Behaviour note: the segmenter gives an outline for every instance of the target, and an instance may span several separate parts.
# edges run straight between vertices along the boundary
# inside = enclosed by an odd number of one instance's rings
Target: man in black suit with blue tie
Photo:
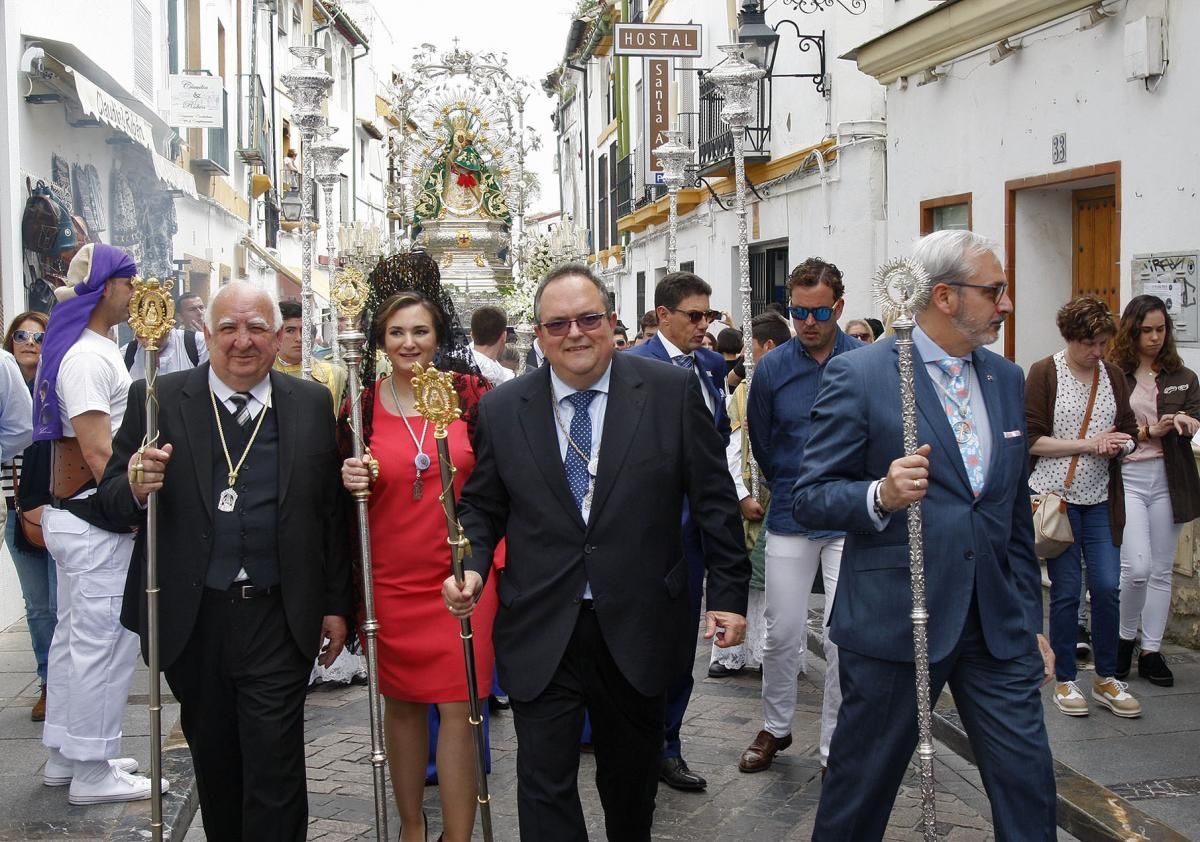
[[[536,328],[548,365],[485,396],[480,402],[475,441],[477,462],[460,498],[459,516],[472,549],[463,589],[447,578],[442,593],[453,615],[467,616],[491,566],[495,545],[506,538],[506,563],[498,585],[499,608],[493,635],[501,683],[509,691],[518,741],[518,803],[521,839],[586,842],[587,834],[577,790],[578,742],[585,710],[590,714],[600,793],[608,838],[617,842],[649,842],[661,755],[667,685],[692,664],[696,638],[679,526],[686,498],[703,530],[708,590],[705,636],[733,646],[743,638],[750,571],[735,494],[718,436],[695,378],[683,370],[614,350],[615,317],[605,285],[584,265],[568,265],[549,272],[535,295]]]
[[[667,275],[656,285],[654,302],[658,323],[658,332],[644,343],[631,349],[629,353],[671,364],[691,372],[700,385],[705,404],[724,445],[729,445],[730,423],[726,406],[725,378],[728,368],[722,355],[701,346],[709,325],[720,319],[721,314],[710,307],[711,286],[692,272],[675,272]],[[668,692],[665,747],[660,772],[661,780],[679,791],[701,791],[707,786],[705,778],[690,769],[682,756],[680,731],[693,687],[692,664],[690,663],[674,680]],[[688,563],[691,622],[699,615],[704,591],[704,549],[701,539],[701,528],[685,502],[682,524],[684,553]]]
[[[830,635],[839,648],[842,701],[813,834],[814,840],[879,840],[884,835],[894,799],[917,742],[908,539],[904,508],[922,501],[931,697],[935,700],[948,682],[967,733],[990,801],[998,840],[1055,840],[1055,786],[1039,688],[1054,675],[1053,656],[1042,630],[1041,583],[1031,524],[1022,372],[1015,364],[981,347],[994,341],[1012,307],[1003,270],[990,241],[968,231],[940,231],[921,240],[913,255],[933,279],[930,302],[916,317],[913,361],[919,448],[916,455],[904,456],[896,342],[891,338],[830,360],[812,414],[812,426],[794,496],[795,517],[815,528],[847,531]]]

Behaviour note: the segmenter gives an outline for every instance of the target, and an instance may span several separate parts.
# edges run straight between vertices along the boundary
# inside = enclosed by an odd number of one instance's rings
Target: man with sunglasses
[[[705,403],[726,447],[730,436],[730,423],[726,407],[725,380],[728,368],[722,355],[701,346],[710,324],[720,321],[722,314],[710,307],[711,285],[692,272],[677,272],[664,276],[655,289],[655,313],[658,323],[656,335],[631,350],[633,354],[675,365],[691,372],[698,380]],[[701,791],[708,785],[704,778],[690,769],[682,757],[680,731],[694,683],[690,663],[685,672],[680,674],[668,694],[665,746],[660,780],[681,791]],[[684,549],[689,571],[689,592],[692,600],[693,618],[699,615],[703,596],[704,554],[700,539],[700,530],[686,504],[682,524]]]
[[[1023,372],[1015,364],[988,350],[1013,307],[995,244],[969,231],[939,231],[920,240],[912,255],[932,279],[928,303],[915,315],[913,373],[919,450],[909,457],[904,452],[897,344],[890,338],[831,360],[812,411],[811,433],[794,495],[794,513],[815,528],[846,531],[845,559],[829,632],[838,645],[843,699],[813,833],[814,840],[880,840],[885,832],[893,803],[917,743],[915,670],[906,507],[922,502],[930,690],[934,701],[949,684],[991,803],[996,839],[1055,840],[1055,783],[1039,686],[1054,676],[1053,654],[1042,636],[1041,584],[1030,515]]]
[[[791,732],[797,697],[796,677],[803,668],[808,602],[818,568],[822,573],[827,614],[835,594],[844,538],[842,532],[814,529],[792,515],[793,491],[808,440],[811,408],[830,360],[863,344],[840,331],[838,321],[844,306],[843,275],[836,265],[813,256],[792,270],[786,290],[795,336],[763,358],[755,368],[747,406],[747,423],[752,449],[764,482],[770,485],[772,499],[766,520],[765,575],[765,613],[766,637],[763,653],[763,727],[739,760],[739,771],[750,773],[768,770],[776,754],[792,744]],[[827,640],[820,746],[822,765],[826,760],[840,705],[837,648]]]
[[[733,485],[717,433],[692,375],[684,370],[613,349],[615,317],[605,284],[582,264],[553,269],[540,284],[534,299],[535,326],[549,365],[485,395],[479,405],[474,441],[477,463],[460,495],[459,516],[472,549],[463,587],[448,577],[442,596],[455,616],[468,616],[489,572],[496,543],[506,538],[506,564],[498,585],[499,605],[493,635],[501,683],[509,693],[518,741],[518,807],[521,839],[584,842],[588,837],[577,789],[578,742],[586,709],[591,719],[598,785],[609,840],[649,842],[658,782],[668,685],[693,664],[697,632],[679,526],[686,498],[704,535],[703,574],[707,575],[706,637],[730,647],[743,639],[750,572]]]

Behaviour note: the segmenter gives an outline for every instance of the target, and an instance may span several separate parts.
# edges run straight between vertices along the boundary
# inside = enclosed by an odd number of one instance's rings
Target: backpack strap
[[[198,366],[200,361],[196,337],[196,331],[189,329],[184,331],[184,344],[187,355],[193,367]]]
[[[138,347],[136,338],[128,342],[125,351],[124,359],[127,370],[131,370],[134,364],[136,354]]]

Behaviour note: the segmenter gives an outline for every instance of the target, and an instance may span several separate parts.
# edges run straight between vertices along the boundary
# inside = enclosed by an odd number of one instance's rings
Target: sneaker
[[[44,768],[43,775],[43,785],[51,787],[66,786],[72,783],[74,768],[74,761],[64,757],[56,750],[51,750],[50,756]],[[110,764],[125,773],[137,773],[139,766],[138,762],[133,758],[117,758],[109,760]]]
[[[72,781],[69,791],[68,802],[73,805],[87,805],[91,804],[145,800],[151,797],[151,781],[146,777],[128,773],[110,764],[109,773],[100,780],[95,782],[76,779]],[[162,778],[162,793],[168,792],[168,781]]]
[[[1143,678],[1158,686],[1169,687],[1174,685],[1173,673],[1169,668],[1160,652],[1142,652],[1138,659],[1138,675]]]
[[[1127,640],[1119,637],[1118,642],[1116,668],[1113,676],[1121,681],[1127,679],[1130,672],[1133,653],[1135,646],[1135,641],[1131,639]]]
[[[1125,718],[1135,718],[1141,715],[1141,704],[1127,692],[1127,684],[1111,677],[1105,678],[1098,677],[1093,681],[1092,697],[1116,715]]]
[[[1087,716],[1089,712],[1087,701],[1079,689],[1075,681],[1068,681],[1055,684],[1054,701],[1057,708],[1067,716]]]
[[[1080,661],[1086,661],[1092,656],[1091,638],[1088,629],[1080,624],[1077,628],[1076,659]]]

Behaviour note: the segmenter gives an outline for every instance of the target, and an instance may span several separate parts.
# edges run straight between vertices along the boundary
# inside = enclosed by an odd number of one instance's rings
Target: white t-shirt
[[[85,328],[80,337],[64,356],[58,374],[57,385],[64,436],[72,437],[76,435],[70,419],[89,411],[100,411],[109,415],[111,432],[115,436],[121,424],[126,408],[128,391],[132,382],[117,345],[106,337]]]

